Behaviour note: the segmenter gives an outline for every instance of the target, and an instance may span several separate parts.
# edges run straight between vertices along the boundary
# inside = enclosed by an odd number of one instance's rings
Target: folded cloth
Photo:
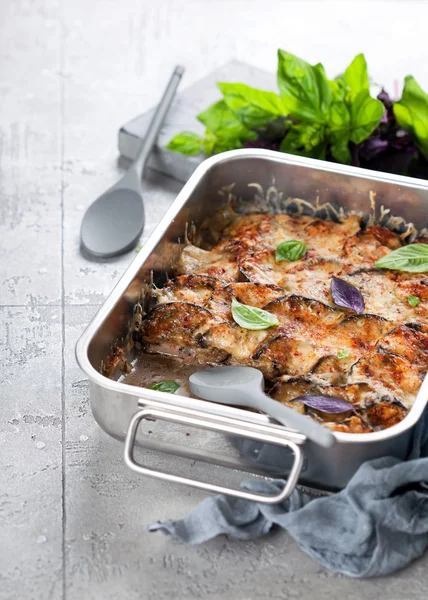
[[[267,534],[275,525],[286,529],[304,551],[331,571],[354,577],[371,577],[392,573],[423,554],[428,545],[428,413],[415,427],[411,452],[408,460],[404,461],[391,457],[384,457],[367,462],[360,467],[344,490],[334,495],[316,498],[295,490],[291,496],[281,504],[269,505],[220,495],[206,499],[182,520],[153,523],[148,531],[161,531],[189,544],[198,544],[222,534],[241,539],[251,539]],[[278,492],[284,482],[276,481],[255,480],[244,483],[243,487],[252,491],[268,493]]]

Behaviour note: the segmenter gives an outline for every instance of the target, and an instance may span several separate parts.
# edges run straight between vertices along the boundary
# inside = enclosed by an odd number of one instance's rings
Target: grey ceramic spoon
[[[217,367],[196,372],[189,377],[191,392],[196,396],[204,399],[224,404],[249,407],[259,410],[274,418],[283,424],[292,428],[307,436],[307,438],[324,447],[331,447],[335,442],[335,438],[331,431],[307,417],[283,405],[264,394],[264,379],[262,373],[257,369],[249,367]]]
[[[177,66],[172,75],[160,103],[155,112],[146,135],[135,160],[122,179],[98,198],[89,208],[84,217],[81,228],[81,245],[83,253],[92,258],[100,259],[113,257],[131,250],[136,244],[143,230],[145,221],[141,179],[145,166],[155,143],[165,117],[174,97],[178,85],[184,71],[183,67]]]

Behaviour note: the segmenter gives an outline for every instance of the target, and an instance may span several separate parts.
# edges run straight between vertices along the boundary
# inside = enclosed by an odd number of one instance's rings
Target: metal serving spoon
[[[89,208],[84,217],[81,228],[81,245],[83,253],[95,259],[114,257],[131,250],[136,244],[143,230],[145,221],[141,179],[145,167],[177,88],[184,71],[183,67],[177,66],[172,75],[158,107],[155,112],[144,140],[133,163],[121,180],[99,197]]]
[[[331,431],[307,417],[287,407],[264,394],[264,381],[263,374],[257,369],[249,367],[218,367],[210,369],[202,370],[191,375],[189,379],[191,391],[194,395],[204,399],[224,404],[249,407],[262,411],[285,425],[297,430],[307,436],[307,438],[324,447],[331,447],[335,442],[335,438]]]

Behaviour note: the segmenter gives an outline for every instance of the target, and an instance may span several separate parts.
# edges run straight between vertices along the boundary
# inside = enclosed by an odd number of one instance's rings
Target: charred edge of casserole
[[[275,308],[279,304],[283,302],[288,302],[293,308],[293,305],[297,306],[300,304],[305,304],[319,307],[326,311],[330,313],[339,315],[342,311],[333,307],[329,306],[321,301],[301,295],[292,294],[290,295],[286,294],[279,298],[273,300],[267,304],[263,309],[268,310],[271,308]]]
[[[392,214],[391,210],[376,201],[376,193],[370,192],[368,196],[368,211],[360,211],[346,210],[338,204],[334,205],[328,201],[320,204],[318,195],[314,202],[294,197],[288,197],[284,199],[282,194],[273,183],[265,190],[258,182],[248,184],[248,187],[257,189],[254,197],[250,200],[246,200],[234,194],[235,182],[218,189],[218,194],[225,198],[225,207],[231,207],[237,216],[256,212],[278,214],[288,214],[292,216],[309,216],[315,219],[328,220],[340,223],[353,214],[360,216],[362,229],[375,225],[387,228],[396,233],[405,241],[428,238],[427,229],[418,230],[413,223],[407,223],[403,217]],[[224,210],[224,206],[218,210]]]
[[[341,323],[345,323],[350,322],[361,320],[374,320],[380,322],[387,323],[391,323],[391,328],[395,328],[396,324],[382,316],[374,314],[368,313],[361,313],[357,314],[349,314],[344,317],[341,321]]]
[[[227,285],[227,283],[221,279],[210,275],[198,274],[184,274],[176,277],[170,280],[163,288],[159,288],[160,290],[164,290],[169,287],[180,287],[176,285],[179,284],[183,281],[189,282],[190,284],[189,288],[194,289],[199,287],[202,282],[209,289],[213,291],[218,289],[219,285],[223,287]]]

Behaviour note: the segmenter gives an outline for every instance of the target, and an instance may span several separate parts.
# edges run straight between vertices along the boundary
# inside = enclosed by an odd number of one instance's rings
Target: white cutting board
[[[216,86],[216,82],[238,82],[262,89],[275,91],[277,89],[275,76],[245,63],[237,61],[232,61],[178,94],[168,114],[154,150],[148,164],[149,167],[182,181],[187,181],[197,166],[205,159],[204,155],[186,156],[167,150],[165,147],[172,137],[181,131],[188,130],[203,134],[204,126],[196,119],[196,115],[205,110],[208,106],[221,98],[221,94]],[[129,159],[134,159],[147,130],[154,108],[121,126],[119,133],[118,143],[120,154]]]

